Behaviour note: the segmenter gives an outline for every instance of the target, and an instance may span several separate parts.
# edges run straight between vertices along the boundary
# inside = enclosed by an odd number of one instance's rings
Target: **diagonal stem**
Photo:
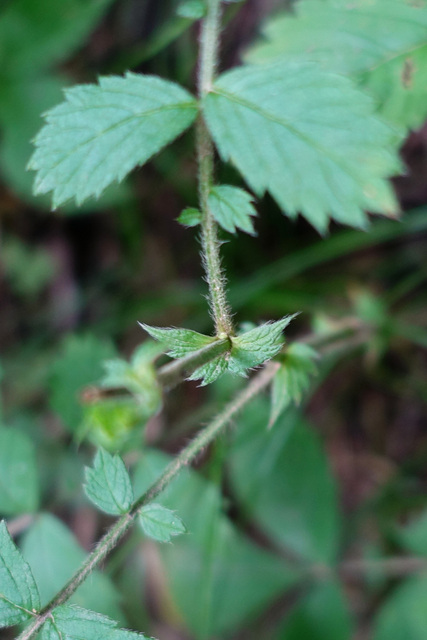
[[[116,521],[101,539],[92,553],[88,555],[85,561],[66,585],[61,590],[39,613],[23,632],[18,636],[17,640],[31,640],[50,616],[54,609],[68,601],[77,589],[86,579],[94,569],[98,567],[130,528],[141,507],[155,499],[178,475],[183,468],[187,466],[210,444],[225,430],[232,419],[247,403],[270,383],[280,365],[275,362],[270,362],[264,369],[260,371],[238,395],[235,399],[225,406],[222,412],[195,437],[167,467],[163,473],[140,498],[136,500],[128,511]]]

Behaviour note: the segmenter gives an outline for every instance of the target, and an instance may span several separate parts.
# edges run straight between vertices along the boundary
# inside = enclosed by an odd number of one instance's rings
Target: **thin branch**
[[[270,383],[279,367],[279,363],[271,362],[259,372],[237,396],[234,400],[230,402],[218,416],[195,437],[167,467],[163,473],[140,498],[135,501],[128,512],[116,521],[99,542],[97,546],[70,580],[61,590],[40,612],[23,632],[18,636],[17,640],[29,640],[36,634],[51,615],[53,610],[67,601],[95,568],[99,566],[128,530],[132,524],[141,507],[155,499],[178,475],[182,469],[188,465],[217,437],[223,432],[234,417],[246,404]]]

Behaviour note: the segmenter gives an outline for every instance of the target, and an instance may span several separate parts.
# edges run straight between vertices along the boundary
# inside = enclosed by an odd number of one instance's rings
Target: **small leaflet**
[[[209,195],[208,202],[209,208],[215,219],[222,228],[231,233],[235,233],[238,228],[252,235],[256,235],[251,217],[258,215],[253,205],[253,196],[243,189],[227,185],[213,186]]]
[[[122,459],[117,455],[111,455],[101,447],[96,454],[93,464],[93,468],[86,466],[85,473],[86,482],[84,489],[87,496],[99,509],[108,514],[113,515],[119,515],[128,511],[134,499],[130,478]]]
[[[318,357],[317,352],[308,345],[302,343],[294,342],[287,350],[281,361],[281,366],[274,377],[271,389],[271,410],[269,422],[269,429],[273,426],[279,417],[291,403],[299,404],[305,391],[309,388],[310,383],[310,379],[317,371],[317,367],[315,361]]]
[[[146,636],[140,633],[131,631],[124,629],[117,628],[117,622],[101,614],[73,605],[62,605],[55,609],[50,617],[42,627],[41,640],[149,640]]]
[[[228,368],[230,372],[240,375],[245,376],[248,369],[258,366],[274,357],[281,349],[284,343],[282,336],[283,330],[297,314],[286,316],[277,322],[266,323],[232,339],[233,346],[231,352],[228,362]]]
[[[14,543],[3,519],[0,523],[0,628],[14,625],[29,619],[36,612],[40,609],[40,599],[38,589],[29,566]]]
[[[194,227],[200,224],[201,220],[201,213],[199,209],[193,208],[187,208],[182,211],[180,215],[177,219],[178,222],[184,226],[189,227]]]
[[[139,517],[139,522],[144,533],[149,537],[159,542],[171,542],[171,538],[186,532],[186,528],[182,520],[172,511],[159,504],[154,503],[147,505],[140,510]]]

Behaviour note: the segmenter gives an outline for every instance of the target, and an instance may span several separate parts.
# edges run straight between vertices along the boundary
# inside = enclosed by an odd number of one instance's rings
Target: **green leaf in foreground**
[[[41,636],[41,640],[131,640],[143,640],[146,638],[143,634],[122,629],[118,629],[115,621],[103,615],[72,605],[62,605],[54,610],[52,615],[43,626]]]
[[[399,172],[402,168],[396,152],[397,134],[391,128],[374,115],[374,103],[369,97],[355,88],[349,79],[324,71],[320,66],[303,60],[289,60],[269,65],[241,67],[220,76],[204,100],[203,109],[210,130],[223,160],[232,162],[242,174],[255,193],[261,196],[268,190],[287,216],[294,218],[300,212],[320,231],[327,229],[329,218],[357,227],[365,227],[368,221],[364,210],[395,216],[399,210],[393,190],[386,178]]]
[[[425,81],[427,70],[427,5],[423,2],[413,2],[406,0],[355,0],[351,2],[344,0],[301,0],[293,4],[292,13],[284,12],[272,17],[266,24],[262,41],[250,50],[247,58],[252,62],[264,62],[297,55],[308,56],[322,65],[324,69],[353,77],[374,96],[380,105],[380,111],[385,118],[394,123],[414,128],[421,126],[427,115],[427,87]]]
[[[33,511],[37,508],[39,496],[39,480],[33,444],[27,436],[14,428],[0,429],[0,513],[7,515],[16,515]]]
[[[30,161],[29,168],[36,170],[35,194],[53,192],[53,208],[75,198],[78,205],[91,196],[99,197],[105,188],[115,180],[120,181],[137,165],[141,165],[186,129],[195,119],[197,112],[197,104],[191,95],[177,84],[155,77],[128,73],[125,77],[113,76],[100,77],[98,85],[79,85],[65,91],[66,100],[46,113],[46,124],[34,140],[36,149]]]
[[[317,353],[308,345],[301,343],[295,342],[288,347],[286,353],[281,360],[281,366],[274,377],[272,385],[271,410],[269,423],[269,427],[272,427],[278,418],[289,405],[294,401],[297,405],[301,400],[302,396],[309,386],[311,377],[318,370],[314,361],[317,357]]]
[[[126,512],[131,505],[134,499],[133,492],[129,476],[123,461],[117,454],[113,456],[104,450],[99,449],[94,459],[93,468],[86,467],[85,472],[86,483],[84,489],[87,496],[93,503],[103,511],[111,515],[119,515]]]
[[[176,536],[186,532],[186,527],[180,518],[172,511],[158,504],[154,503],[147,505],[140,510],[139,515],[139,522],[144,533],[149,537],[160,542],[170,542],[173,536]]]
[[[40,598],[34,578],[28,565],[25,561],[11,538],[4,521],[0,525],[0,627],[11,626],[31,618],[33,613],[40,609]]]
[[[252,235],[255,235],[253,224],[251,217],[257,215],[256,211],[252,203],[254,199],[249,193],[242,189],[233,186],[225,185],[219,185],[211,188],[208,199],[209,208],[215,219],[222,228],[231,233],[235,233],[238,228]]]

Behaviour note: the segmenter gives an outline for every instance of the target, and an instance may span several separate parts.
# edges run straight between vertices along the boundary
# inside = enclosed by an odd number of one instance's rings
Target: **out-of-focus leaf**
[[[177,9],[177,13],[180,17],[192,19],[197,20],[203,17],[206,11],[206,4],[205,0],[183,0],[179,5]]]
[[[274,64],[242,67],[219,76],[212,89],[205,99],[203,108],[208,125],[223,160],[233,162],[256,194],[261,196],[267,191],[274,197],[284,213],[294,219],[300,212],[321,232],[325,231],[331,217],[340,222],[357,227],[365,227],[368,221],[364,210],[395,216],[398,212],[398,206],[391,185],[385,179],[401,171],[401,165],[396,151],[397,133],[374,115],[375,104],[370,97],[357,89],[349,79],[325,71],[318,65],[302,60],[285,60]]]
[[[27,436],[16,429],[0,427],[0,513],[9,516],[33,511],[37,509],[39,498],[39,477],[33,444]]]
[[[397,538],[405,548],[418,555],[423,556],[427,556],[427,510],[404,527],[401,527],[397,532]]]
[[[115,355],[111,343],[89,336],[70,336],[65,339],[62,348],[62,352],[52,365],[50,383],[50,401],[52,409],[60,416],[65,426],[72,432],[76,432],[83,418],[83,411],[79,399],[79,394],[85,386],[97,381],[103,374],[103,361],[110,359]]]
[[[80,607],[67,605],[62,605],[54,610],[51,616],[43,626],[41,636],[41,640],[131,640],[148,640],[143,634],[125,629],[118,629],[116,621],[108,617]]]
[[[278,419],[274,429],[265,433],[270,414],[267,401],[253,402],[237,421],[238,427],[234,432],[234,439],[229,458],[231,483],[247,514],[277,543],[304,559],[313,562],[333,563],[337,555],[340,535],[340,523],[335,485],[317,434],[303,422],[298,414],[289,410]]]
[[[5,521],[0,521],[0,627],[11,626],[31,618],[33,613],[40,610],[40,599],[37,587],[30,568],[13,542],[7,529]]]
[[[408,0],[356,0],[352,3],[345,0],[301,0],[293,4],[293,13],[283,13],[273,17],[268,21],[264,31],[264,39],[249,52],[248,59],[254,62],[270,61],[279,57],[309,56],[328,70],[352,76],[378,100],[382,115],[391,122],[413,128],[421,126],[427,115],[427,88],[424,80],[427,72],[427,6],[422,2],[412,2]]]
[[[0,64],[11,75],[33,74],[35,67],[39,69],[49,67],[66,58],[78,47],[80,47],[107,9],[112,4],[113,0],[55,0],[13,0],[0,10],[0,40],[2,44],[0,51]]]
[[[201,213],[199,209],[193,208],[187,208],[182,211],[180,215],[177,219],[178,222],[184,226],[189,227],[193,227],[199,225],[201,221]]]
[[[296,576],[286,563],[256,546],[235,529],[223,512],[221,497],[216,487],[199,476],[196,472],[189,470],[183,472],[162,495],[161,502],[169,508],[176,509],[185,522],[188,535],[178,537],[172,545],[162,545],[161,551],[165,566],[165,573],[174,600],[192,633],[221,637],[239,628],[242,623],[259,614],[276,597],[294,583]],[[134,489],[136,495],[140,495],[159,475],[169,460],[166,455],[152,451],[145,453],[135,470]],[[209,551],[212,537],[212,517],[215,513],[215,551],[212,565]]]
[[[301,598],[296,605],[290,612],[280,630],[277,640],[326,640],[351,640],[353,626],[348,604],[341,587],[337,582],[325,581],[311,588],[309,593]]]
[[[79,545],[70,531],[61,521],[49,514],[41,514],[26,532],[22,541],[22,552],[31,569],[38,584],[42,606],[48,602],[66,583],[80,566],[86,557],[86,553]],[[72,597],[71,602],[94,610],[100,613],[110,615],[121,621],[123,617],[119,605],[119,596],[109,578],[95,571],[78,589]]]
[[[373,626],[373,640],[419,640],[424,640],[427,626],[427,606],[426,608],[427,575],[419,575],[408,578],[401,584],[394,591],[387,599],[378,614]]]
[[[306,344],[295,342],[288,347],[285,354],[281,360],[281,365],[273,380],[272,387],[272,396],[271,411],[269,423],[269,427],[273,426],[277,419],[292,402],[298,404],[310,383],[310,377],[315,373],[317,369],[314,361],[317,356],[316,352]]]

